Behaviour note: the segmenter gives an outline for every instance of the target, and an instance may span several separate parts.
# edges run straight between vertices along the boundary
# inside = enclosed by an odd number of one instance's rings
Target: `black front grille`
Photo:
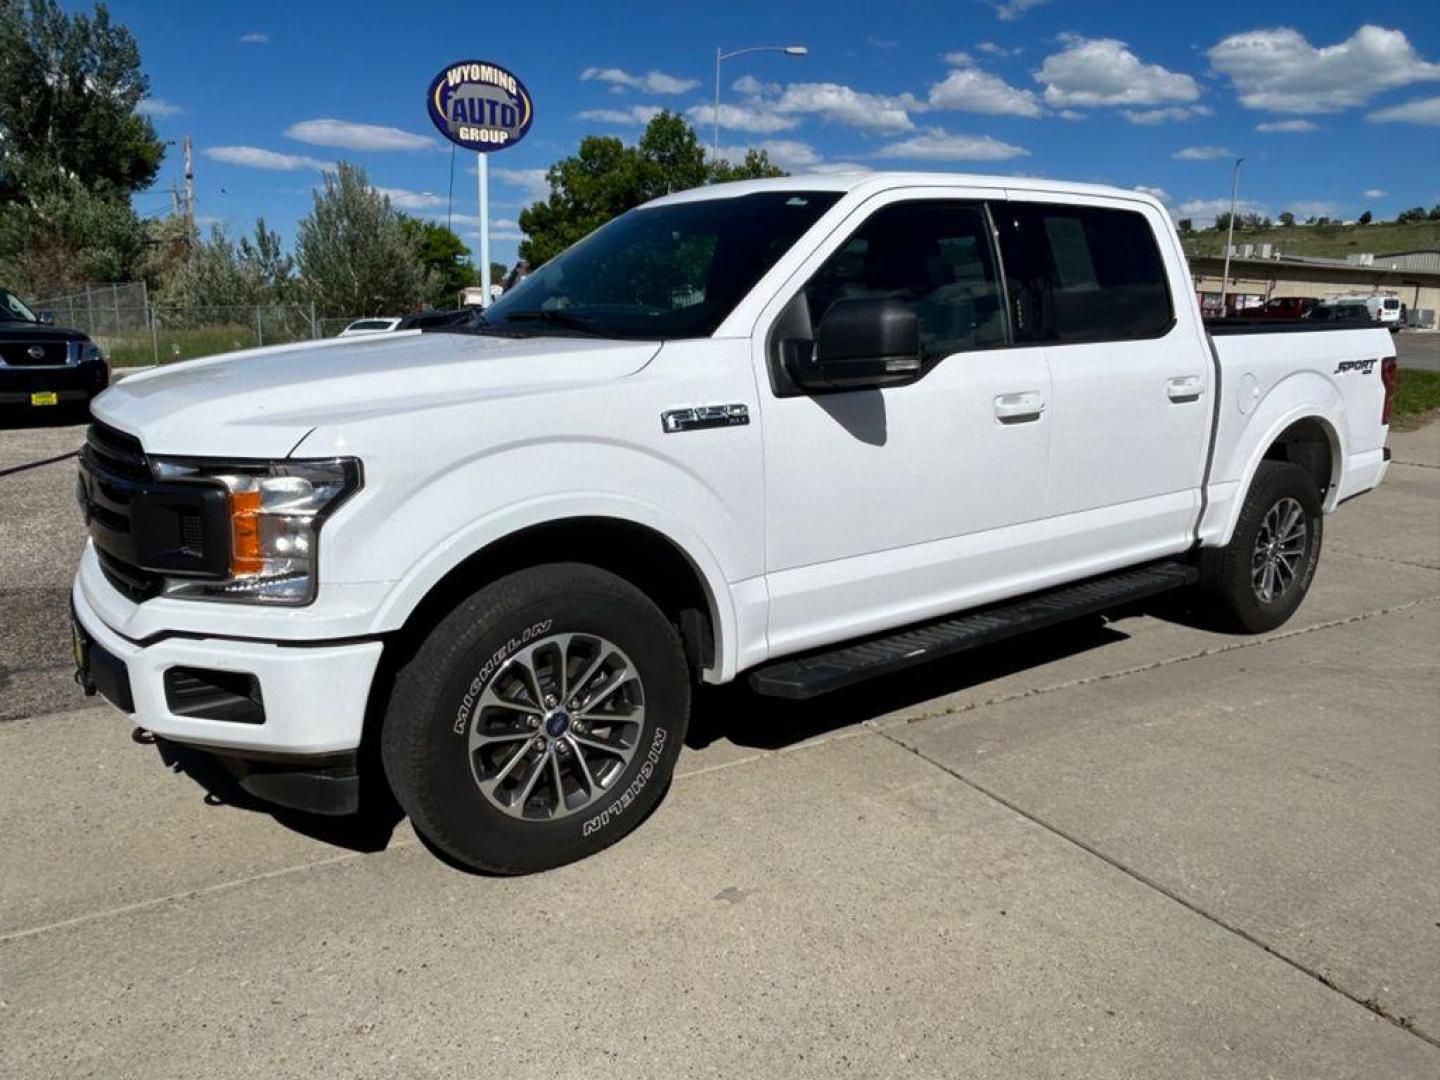
[[[0,357],[7,365],[17,367],[44,366],[58,366],[66,364],[69,356],[69,343],[65,341],[47,341],[37,342],[15,341],[0,342]]]
[[[78,494],[103,573],[115,588],[134,602],[142,602],[160,594],[165,576],[219,579],[227,575],[229,563],[227,496],[223,488],[211,483],[156,481],[139,440],[100,423],[91,426],[79,456]]]

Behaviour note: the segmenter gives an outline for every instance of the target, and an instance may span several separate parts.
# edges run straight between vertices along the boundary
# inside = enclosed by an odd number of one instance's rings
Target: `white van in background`
[[[1353,302],[1364,303],[1372,319],[1392,330],[1398,330],[1402,322],[1402,303],[1397,296],[1384,294],[1362,294],[1356,293],[1333,298],[1332,303]]]

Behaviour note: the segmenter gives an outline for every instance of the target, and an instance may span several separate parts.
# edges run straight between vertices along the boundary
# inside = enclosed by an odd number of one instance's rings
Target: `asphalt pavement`
[[[466,875],[436,858],[402,822],[345,823],[270,814],[183,761],[168,765],[111,709],[84,701],[70,682],[64,596],[83,537],[72,503],[70,460],[7,471],[75,448],[78,427],[0,434],[0,971],[0,1077],[356,1076],[659,1077],[1435,1077],[1440,1066],[1440,424],[1391,439],[1395,459],[1385,485],[1330,517],[1316,585],[1292,623],[1265,637],[1235,637],[1207,631],[1178,598],[1054,629],[798,707],[729,688],[704,692],[677,778],[657,813],[623,843],[572,867],[515,880]]]

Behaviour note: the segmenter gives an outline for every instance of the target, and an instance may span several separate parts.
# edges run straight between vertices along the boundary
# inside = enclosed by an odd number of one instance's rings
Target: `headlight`
[[[149,459],[158,480],[191,480],[224,486],[228,496],[230,562],[228,578],[220,580],[167,578],[163,595],[174,597],[273,604],[302,605],[313,601],[317,589],[318,537],[323,521],[363,484],[360,462],[354,458],[243,463],[230,463],[157,458]]]
[[[104,356],[100,348],[93,341],[70,341],[68,349],[69,354],[68,359],[70,364],[80,364],[95,361],[104,362]]]

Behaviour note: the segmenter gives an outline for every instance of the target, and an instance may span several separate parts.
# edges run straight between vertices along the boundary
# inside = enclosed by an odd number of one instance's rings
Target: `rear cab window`
[[[1015,343],[1069,343],[1132,340],[1164,336],[1175,323],[1174,308],[1164,264],[1152,226],[1142,213],[1124,209],[1015,201],[993,205],[1005,268]]]

